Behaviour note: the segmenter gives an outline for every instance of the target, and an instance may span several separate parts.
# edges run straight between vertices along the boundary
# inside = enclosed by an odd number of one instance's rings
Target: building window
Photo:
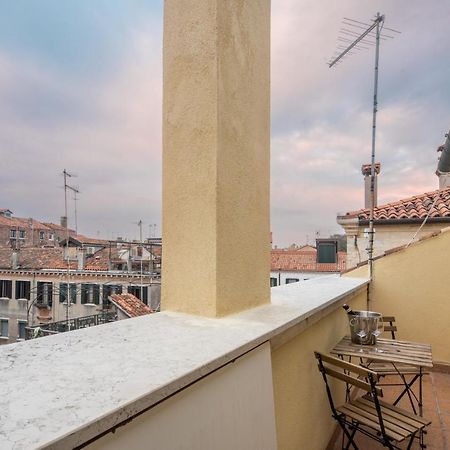
[[[270,287],[276,287],[277,285],[277,278],[273,277],[271,277],[270,280]]]
[[[69,283],[69,297],[70,303],[76,304],[77,290],[77,284],[75,283]],[[65,303],[67,298],[67,283],[60,283],[59,288],[59,299],[60,303]]]
[[[103,304],[105,305],[109,305],[110,303],[111,302],[107,299],[112,295],[119,294],[122,294],[123,289],[121,285],[103,285]]]
[[[81,303],[84,304],[97,304],[97,306],[100,302],[100,286],[96,284],[82,284],[81,287]]]
[[[11,229],[10,232],[10,238],[12,239],[16,239],[17,233],[15,229]]]
[[[320,240],[316,240],[317,252],[317,263],[337,263],[337,259],[338,245],[336,240]]]
[[[26,235],[26,231],[24,230],[19,230],[19,239],[25,239]]]
[[[30,300],[30,287],[31,283],[28,281],[16,281],[15,286],[15,298],[18,299],[25,299]]]
[[[43,231],[39,231],[39,238],[40,240],[44,240],[45,238],[45,232]]]
[[[0,297],[5,297],[11,299],[12,297],[12,281],[10,280],[0,280]]]
[[[26,331],[25,329],[27,325],[27,322],[22,320],[18,320],[18,339],[24,340],[25,338]]]
[[[49,233],[48,236],[48,240],[53,241],[54,239],[54,233]]]
[[[148,287],[146,286],[129,286],[128,288],[128,292],[138,298],[146,304],[148,304]],[[141,293],[141,289],[142,291],[142,296]]]
[[[0,319],[0,336],[3,337],[9,337],[9,319]]]
[[[286,284],[295,283],[295,282],[299,282],[299,279],[297,278],[287,278],[286,280]]]
[[[38,282],[37,285],[37,295],[36,302],[37,304],[46,305],[51,307],[53,302],[53,283],[49,282]]]

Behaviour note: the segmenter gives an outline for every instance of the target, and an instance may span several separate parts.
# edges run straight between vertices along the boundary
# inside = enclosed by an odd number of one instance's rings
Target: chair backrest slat
[[[317,352],[315,352],[316,358],[319,359],[319,354],[322,361],[327,363],[341,368],[348,372],[357,374],[366,378],[370,373],[375,381],[378,381],[378,374],[371,370],[351,363],[335,357]]]
[[[389,324],[384,326],[384,331],[386,332],[390,332],[391,334],[392,339],[396,339],[397,326],[396,327],[395,322],[396,320],[394,316],[383,316],[382,319],[384,323]]]
[[[395,322],[395,317],[393,316],[384,316],[382,317],[383,321],[384,322]]]
[[[338,379],[368,392],[372,392],[372,388],[370,384],[362,380],[346,374],[342,372],[337,371],[328,367],[324,368],[326,374],[330,376]],[[378,387],[374,387],[378,395],[382,397],[382,389]]]

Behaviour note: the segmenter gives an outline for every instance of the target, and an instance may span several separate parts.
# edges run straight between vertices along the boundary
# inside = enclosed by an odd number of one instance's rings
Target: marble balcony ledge
[[[277,346],[339,306],[343,298],[348,299],[367,285],[369,280],[331,276],[272,288],[272,303],[220,319],[212,319],[171,312],[163,312],[0,347],[0,446],[2,450],[15,449],[65,449],[79,446],[155,405],[169,396],[263,343],[270,340],[272,346]]]

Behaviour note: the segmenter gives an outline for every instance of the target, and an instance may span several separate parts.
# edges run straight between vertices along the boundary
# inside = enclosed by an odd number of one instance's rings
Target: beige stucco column
[[[162,308],[209,316],[220,316],[270,302],[269,279],[270,238],[269,209],[270,69],[270,0],[165,0],[164,31],[163,168],[163,245]]]

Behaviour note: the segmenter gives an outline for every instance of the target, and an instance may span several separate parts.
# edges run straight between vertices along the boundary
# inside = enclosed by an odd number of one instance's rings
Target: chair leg
[[[337,419],[342,429],[344,434],[347,438],[348,441],[346,447],[342,446],[342,450],[347,450],[350,448],[350,444],[355,450],[360,450],[354,442],[354,437],[356,433],[358,427],[357,423],[353,428],[351,435],[348,430],[347,430],[345,421],[341,419]],[[344,440],[343,438],[343,442],[344,444]]]
[[[414,440],[417,432],[414,432],[411,436],[408,446],[406,450],[410,450]]]
[[[401,377],[404,383],[405,388],[402,392],[393,403],[394,407],[398,404],[405,394],[406,394],[410,397],[409,398],[414,414],[417,414],[414,404],[411,397],[411,393],[414,394],[411,389],[412,386],[419,377],[419,375],[415,375],[410,382],[406,382],[405,378],[403,374],[399,374]]]

